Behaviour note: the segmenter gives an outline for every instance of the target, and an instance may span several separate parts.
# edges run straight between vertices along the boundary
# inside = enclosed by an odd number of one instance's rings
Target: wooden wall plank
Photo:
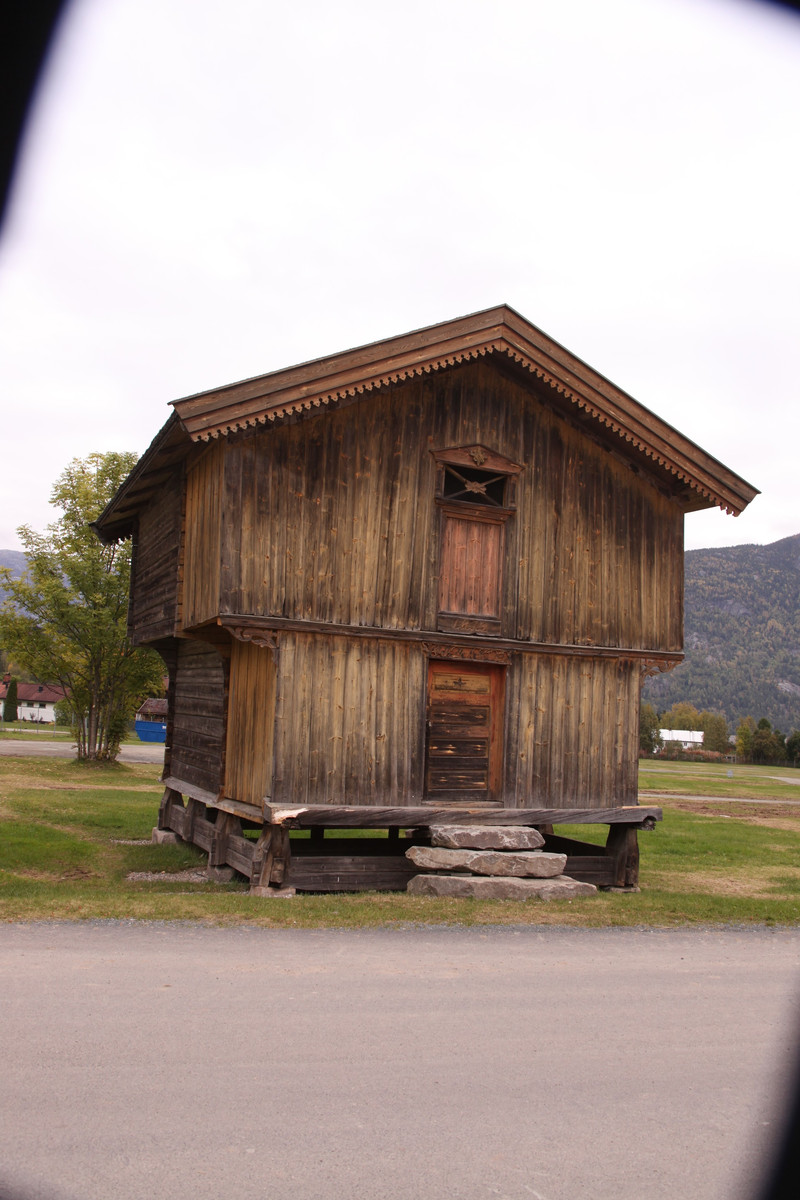
[[[523,808],[546,802],[561,805],[636,804],[637,794],[639,664],[625,659],[588,659],[522,654],[513,657],[507,702],[515,736],[506,739],[507,750],[517,740],[516,757],[507,752],[505,804]]]
[[[266,797],[271,796],[273,764],[273,744],[275,713],[275,665],[270,650],[252,644],[235,641],[231,648],[231,667],[228,708],[225,795],[233,799],[260,807]]]
[[[276,700],[274,797],[280,803],[369,804],[411,804],[421,802],[424,753],[424,705],[426,659],[421,645],[298,634],[282,634]],[[418,696],[423,696],[422,718],[418,708]]]
[[[178,575],[181,535],[182,476],[179,470],[164,484],[140,515],[135,539],[136,550],[132,573],[131,600],[129,607],[129,635],[135,644],[172,636],[175,631],[178,597]]]
[[[170,771],[173,776],[214,795],[220,793],[225,710],[225,672],[221,656],[213,647],[199,641],[179,639],[174,688],[174,712],[170,714],[172,718],[172,733]]]
[[[191,628],[215,617],[219,613],[221,513],[225,443],[221,441],[214,443],[187,473],[183,599],[183,628]],[[228,525],[225,536],[234,537],[234,531]]]

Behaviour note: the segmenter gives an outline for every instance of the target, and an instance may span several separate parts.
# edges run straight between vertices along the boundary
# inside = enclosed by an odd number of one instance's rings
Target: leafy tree
[[[782,757],[780,743],[772,731],[769,723],[765,726],[760,720],[752,738],[751,757],[754,762],[765,763],[777,761]]]
[[[790,736],[786,739],[786,756],[790,761],[797,762],[800,758],[800,731],[794,730]]]
[[[666,729],[679,730],[699,731],[703,729],[703,722],[701,713],[689,702],[676,702],[669,711],[661,714],[661,727]]]
[[[757,723],[756,730],[770,732],[772,729],[772,723],[765,717],[761,717]]]
[[[700,714],[704,735],[703,744],[704,749],[723,753],[729,753],[731,749],[728,739],[728,726],[724,716],[705,710]]]
[[[11,658],[38,678],[62,685],[75,718],[79,759],[115,759],[128,721],[143,698],[162,691],[163,664],[155,652],[132,647],[125,634],[130,571],[130,544],[104,546],[89,527],[108,502],[137,460],[135,454],[110,452],[73,460],[54,485],[50,501],[63,514],[41,535],[24,525],[18,532],[27,553],[28,569],[20,580],[13,580],[8,569],[0,569],[0,580],[8,595],[0,616],[0,637]]]
[[[18,718],[18,682],[16,678],[12,677],[9,682],[6,696],[4,700],[3,709],[3,720],[6,722],[15,722]]]
[[[653,706],[647,702],[640,706],[639,737],[641,750],[647,753],[651,753],[659,749],[662,743],[659,732],[660,724],[658,714]]]
[[[755,723],[752,717],[747,717],[742,720],[737,728],[736,737],[736,750],[737,756],[745,761],[750,761],[752,754]]]

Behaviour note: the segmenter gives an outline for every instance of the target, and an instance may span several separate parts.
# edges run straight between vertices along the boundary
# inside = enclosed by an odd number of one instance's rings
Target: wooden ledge
[[[167,787],[205,805],[257,823],[280,825],[291,830],[314,827],[379,829],[392,828],[420,828],[443,824],[521,825],[605,824],[640,825],[663,820],[661,807],[636,805],[607,808],[550,808],[522,809],[483,805],[451,807],[431,805],[408,807],[321,805],[296,806],[275,804],[267,801],[260,807],[226,797],[219,797],[170,775],[164,782]]]
[[[265,802],[263,818],[265,822],[298,829],[315,826],[357,828],[425,827],[438,824],[533,825],[582,824],[586,823],[639,825],[662,820],[662,808],[635,805],[601,809],[571,808],[549,808],[525,809],[474,807],[397,807],[318,805],[297,806],[281,805]]]

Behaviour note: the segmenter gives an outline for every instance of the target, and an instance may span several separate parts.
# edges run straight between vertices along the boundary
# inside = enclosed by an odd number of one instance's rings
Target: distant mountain
[[[685,662],[671,672],[648,680],[642,697],[662,710],[681,700],[722,713],[733,724],[743,716],[766,717],[785,733],[800,727],[800,534],[764,546],[750,545],[687,552],[685,556]]]
[[[0,550],[0,567],[6,567],[11,569],[13,578],[19,578],[26,567],[27,561],[25,553],[21,551],[11,550]],[[5,598],[5,590],[0,585],[0,605]]]

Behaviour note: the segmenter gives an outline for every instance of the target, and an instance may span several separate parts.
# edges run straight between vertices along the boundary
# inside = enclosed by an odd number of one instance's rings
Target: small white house
[[[53,723],[55,719],[55,704],[64,699],[64,692],[61,687],[53,685],[18,682],[17,720],[38,723]],[[0,685],[0,714],[2,713],[3,703],[7,695],[9,679],[6,675]]]
[[[663,744],[671,743],[679,746],[684,749],[697,749],[702,748],[704,736],[703,731],[699,731],[664,729],[660,729],[659,734]]]

